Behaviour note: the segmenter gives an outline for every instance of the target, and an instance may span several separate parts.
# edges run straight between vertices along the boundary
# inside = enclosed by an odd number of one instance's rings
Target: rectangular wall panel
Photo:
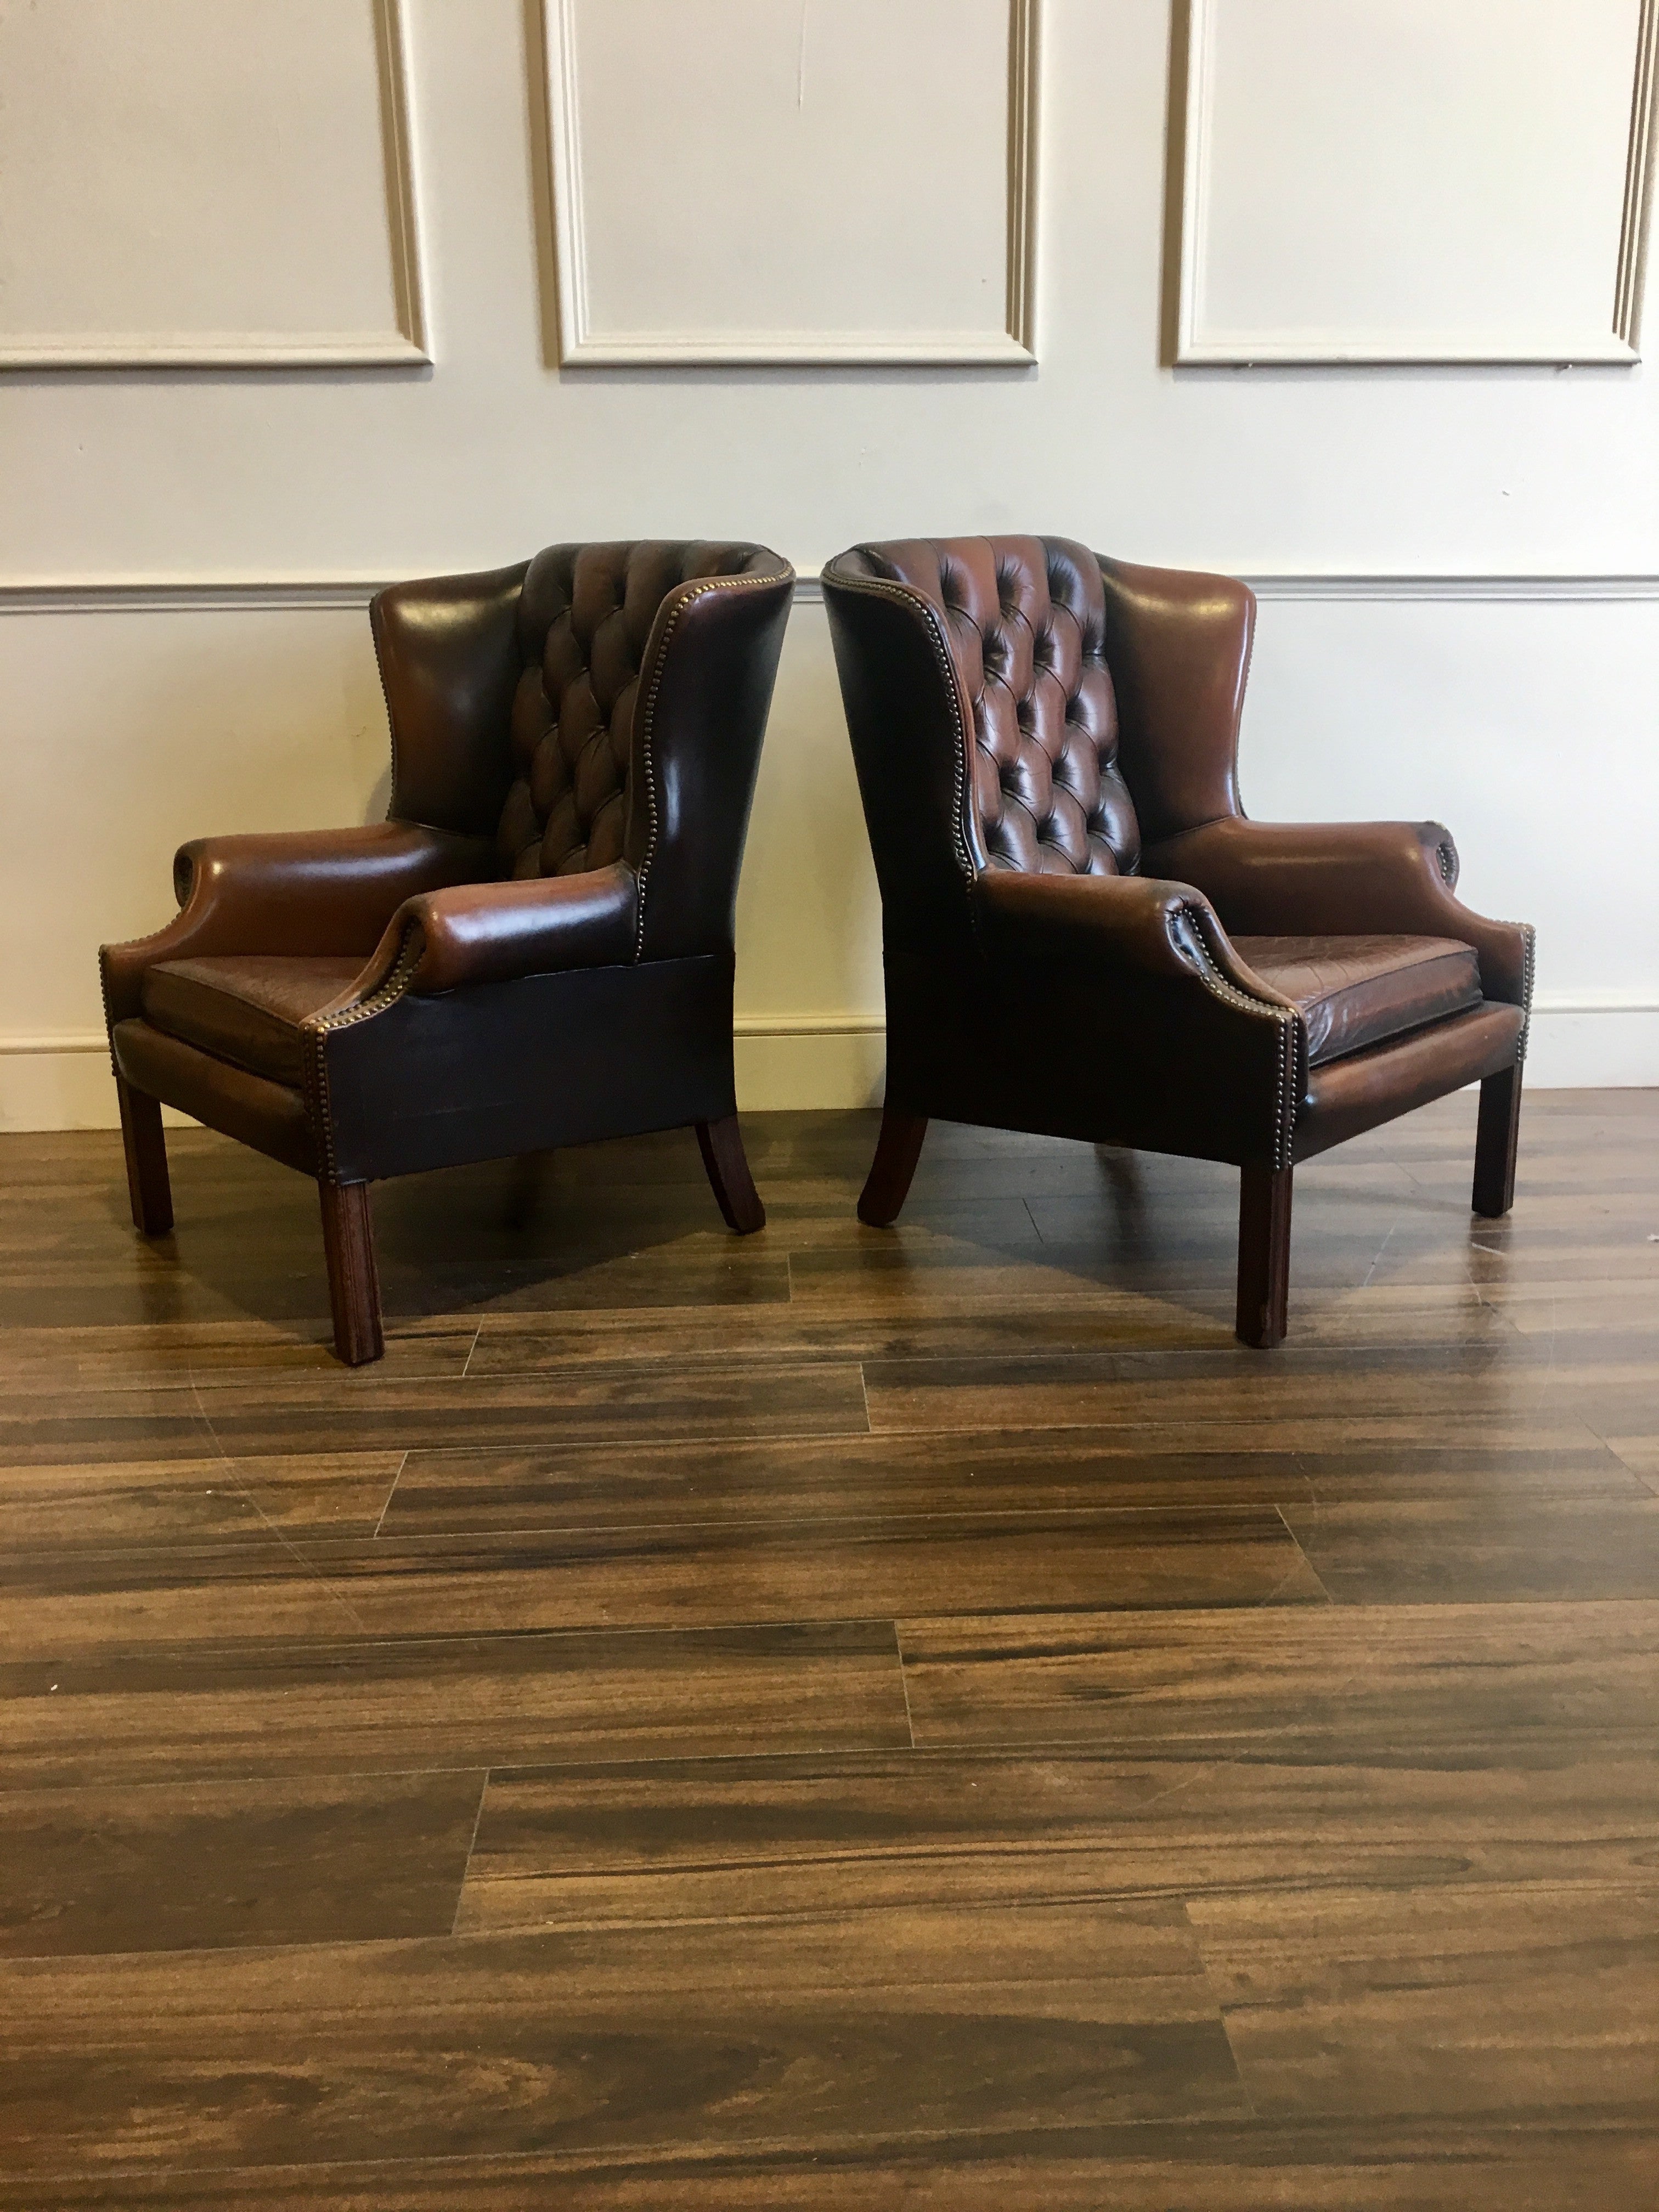
[[[1036,142],[1037,0],[548,0],[545,28],[562,359],[575,363],[895,361],[1019,364],[1033,358],[1031,243]]]
[[[0,367],[264,366],[417,362],[425,360],[398,0],[0,0],[0,171],[6,204],[0,229]]]
[[[1178,362],[1188,363],[1424,362],[1630,362],[1635,356],[1656,21],[1653,0],[1189,0],[1186,52]]]

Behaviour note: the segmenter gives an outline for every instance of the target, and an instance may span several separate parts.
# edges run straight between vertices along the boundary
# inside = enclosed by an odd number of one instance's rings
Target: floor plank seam
[[[374,1538],[379,1538],[398,1486],[410,1455],[410,1450],[405,1450],[399,1462],[372,1534]]]
[[[257,1500],[234,1475],[234,1461],[224,1449],[197,1391],[191,1392],[217,1454],[218,1464],[232,1474],[233,1480],[270,1534],[297,1561],[307,1580],[315,1583],[346,1614],[361,1632],[368,1632],[367,1625],[340,1592],[325,1577],[318,1574],[301,1548],[267,1516]]]
[[[489,1786],[491,1769],[486,1766],[481,1780],[478,1801],[457,1894],[455,1907],[451,1921],[449,1933],[452,1939],[457,1935],[473,1856]]]
[[[895,1620],[892,1625],[895,1646],[898,1666],[900,1681],[904,1701],[905,1715],[910,1749],[914,1752],[918,1747],[909,1692],[907,1668],[902,1646],[902,1640],[898,1622]]]

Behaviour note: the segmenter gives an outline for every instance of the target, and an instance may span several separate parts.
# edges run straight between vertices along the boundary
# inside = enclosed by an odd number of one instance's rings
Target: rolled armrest
[[[1181,982],[1220,983],[1266,1006],[1288,1006],[1238,960],[1206,897],[1187,883],[1135,876],[1045,876],[1002,870],[981,875],[974,887],[975,922],[981,944],[989,957],[1078,971],[1103,981],[1113,968],[1124,968]]]
[[[1483,994],[1489,999],[1524,1006],[1530,993],[1533,932],[1525,926],[1491,921],[1473,912],[1455,896],[1459,860],[1450,833],[1437,823],[1265,824],[1231,816],[1205,823],[1148,848],[1144,860],[1150,869],[1175,872],[1202,890],[1226,928],[1239,933],[1334,935],[1357,933],[1424,934],[1468,943],[1478,952]]]
[[[412,962],[407,988],[422,995],[538,974],[628,963],[635,957],[638,916],[636,881],[631,870],[620,862],[602,869],[523,881],[466,884],[426,894],[407,902],[394,919],[371,974],[401,959]]]
[[[400,821],[365,826],[195,840],[180,848],[174,861],[174,886],[181,910],[169,924],[149,937],[101,948],[106,1013],[111,1023],[138,1014],[143,975],[160,960],[257,953],[303,957],[373,952],[398,906],[416,893],[493,874],[499,863],[492,843]]]

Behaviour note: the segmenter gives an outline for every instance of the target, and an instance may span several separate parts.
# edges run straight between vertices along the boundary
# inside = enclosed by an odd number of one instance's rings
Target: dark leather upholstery
[[[100,959],[112,1054],[123,1081],[337,1184],[602,1134],[718,1121],[733,1113],[731,1022],[735,895],[758,757],[794,580],[786,562],[753,544],[647,542],[553,548],[513,568],[392,586],[370,610],[393,744],[391,819],[372,828],[201,840],[180,848],[173,872],[180,913],[151,938],[103,948]]]
[[[145,973],[142,986],[143,1017],[152,1026],[249,1071],[299,1088],[304,1082],[306,1023],[349,991],[362,964],[356,957],[286,958],[265,955],[212,957],[161,963]]]
[[[1235,937],[1231,941],[1241,960],[1267,988],[1294,1004],[1307,1031],[1309,1064],[1315,1066],[1480,1005],[1481,999],[1478,957],[1473,947],[1442,939],[1381,935]]]
[[[496,832],[505,872],[521,878],[609,867],[623,857],[638,687],[659,610],[671,590],[690,579],[744,575],[755,550],[741,544],[617,544],[550,547],[531,562],[520,591],[515,629],[520,663],[510,714],[513,777]]]
[[[1115,695],[1105,657],[1105,605],[1099,564],[1083,549],[1060,539],[914,541],[861,550],[846,559],[918,591],[943,617],[966,720],[973,732],[970,796],[986,865],[1048,873],[1110,874],[1133,872],[1139,856],[1140,831],[1119,763]]]
[[[1476,915],[1455,899],[1456,848],[1438,823],[1256,825],[1240,807],[1236,759],[1255,613],[1253,594],[1234,580],[1109,562],[1066,539],[1009,537],[863,544],[823,570],[824,593],[883,906],[890,1113],[1038,1130],[1209,1157],[1270,1174],[1443,1091],[1519,1065],[1532,983],[1532,931]]]

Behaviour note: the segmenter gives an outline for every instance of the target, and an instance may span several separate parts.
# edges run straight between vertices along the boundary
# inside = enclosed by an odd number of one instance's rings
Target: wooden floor
[[[753,1116],[745,1127],[771,1225],[746,1243],[720,1228],[690,1133],[387,1187],[375,1195],[391,1342],[380,1367],[346,1373],[329,1358],[314,1191],[204,1133],[173,1139],[177,1236],[146,1249],[131,1232],[112,1136],[0,1138],[0,2207],[689,2209],[1194,2212],[1390,2207],[1650,2212],[1659,2200],[1659,1092],[1536,1095],[1525,1109],[1517,1209],[1497,1224],[1468,1214],[1473,1101],[1455,1099],[1298,1174],[1290,1344],[1254,1354],[1231,1340],[1235,1179],[1206,1166],[940,1127],[896,1232],[860,1229],[852,1206],[875,1133],[871,1115]]]

